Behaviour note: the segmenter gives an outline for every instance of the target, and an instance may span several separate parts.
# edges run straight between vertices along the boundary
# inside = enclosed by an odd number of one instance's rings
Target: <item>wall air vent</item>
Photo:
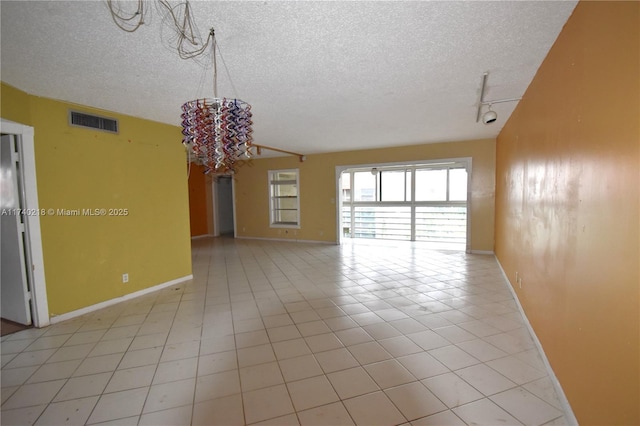
[[[104,117],[83,113],[77,111],[69,110],[69,125],[105,131],[111,133],[118,133],[119,126],[118,120],[111,118]]]

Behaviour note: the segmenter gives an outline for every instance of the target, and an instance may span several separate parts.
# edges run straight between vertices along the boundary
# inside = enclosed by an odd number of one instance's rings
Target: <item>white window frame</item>
[[[441,166],[456,168],[450,166],[460,166],[466,169],[467,173],[466,225],[466,252],[471,254],[471,236],[472,218],[471,214],[473,201],[471,196],[471,192],[473,168],[473,162],[472,157],[460,157],[456,158],[449,158],[401,162],[379,163],[340,165],[335,167],[336,195],[336,207],[335,211],[336,217],[336,240],[337,244],[342,244],[344,240],[342,222],[342,207],[344,203],[342,195],[342,186],[343,172],[367,171],[371,172],[373,168],[379,171],[398,169],[406,169],[410,168],[419,169],[423,167],[434,168]],[[383,202],[377,201],[369,204],[373,205],[390,205],[405,204],[409,205],[424,204],[429,204],[433,202]],[[350,203],[353,204],[355,195],[354,183],[352,177],[354,173],[349,173],[351,188]],[[412,173],[412,199],[415,198],[415,173]],[[412,209],[412,223],[415,219],[415,209]],[[352,220],[351,229],[354,229],[353,219],[354,215],[352,213]],[[378,192],[378,183],[376,183],[376,189]],[[447,190],[447,199],[449,196],[449,190]],[[412,234],[412,240],[416,236]],[[364,202],[355,202],[362,204]],[[447,180],[447,188],[449,183]]]
[[[268,185],[269,207],[269,219],[271,228],[279,228],[300,229],[301,220],[300,203],[300,186],[299,182],[300,178],[299,169],[286,169],[268,170]],[[273,178],[276,173],[295,173],[295,184],[297,189],[297,193],[295,207],[297,214],[297,223],[292,223],[276,222],[275,220],[276,216],[275,212],[276,208],[273,195],[273,186],[277,184]],[[290,184],[294,181],[281,181]]]

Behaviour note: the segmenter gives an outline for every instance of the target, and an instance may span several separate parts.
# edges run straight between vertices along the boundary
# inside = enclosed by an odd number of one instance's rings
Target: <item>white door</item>
[[[1,253],[0,277],[1,297],[1,317],[22,324],[31,325],[30,293],[28,280],[25,245],[27,241],[25,234],[24,214],[22,210],[24,206],[18,149],[21,147],[16,142],[16,135],[1,135],[0,154],[1,176],[0,184],[1,188],[0,198],[1,210]]]

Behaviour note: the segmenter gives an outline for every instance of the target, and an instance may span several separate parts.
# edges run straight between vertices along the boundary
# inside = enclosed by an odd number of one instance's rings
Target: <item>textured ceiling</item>
[[[218,69],[219,96],[238,97],[252,105],[255,143],[308,153],[496,137],[517,103],[503,103],[492,106],[499,116],[493,126],[475,122],[482,72],[490,72],[485,99],[521,97],[575,6],[576,1],[434,2],[219,2],[191,0],[192,14],[203,35],[213,26],[231,81],[219,60]],[[114,24],[104,1],[4,1],[0,1],[1,27],[1,77],[4,82],[32,94],[77,103],[172,124],[179,124],[180,105],[187,100],[213,96],[211,58],[198,61],[180,59],[167,45],[168,35],[154,6],[146,24],[133,33],[125,33]]]

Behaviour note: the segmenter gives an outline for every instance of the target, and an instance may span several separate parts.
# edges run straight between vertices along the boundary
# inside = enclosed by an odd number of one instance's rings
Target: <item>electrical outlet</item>
[[[129,279],[129,277],[128,273],[124,273],[122,276],[122,282],[124,283],[128,283]]]
[[[519,280],[519,274],[516,270],[515,275],[516,284]]]
[[[522,288],[522,280],[521,276],[518,280],[518,284],[520,289]]]

